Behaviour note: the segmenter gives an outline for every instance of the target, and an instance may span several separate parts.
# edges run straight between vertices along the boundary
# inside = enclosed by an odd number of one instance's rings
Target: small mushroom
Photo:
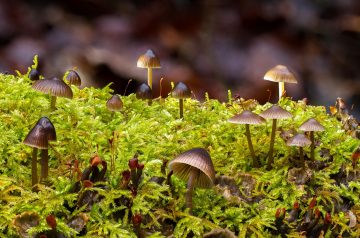
[[[172,93],[171,93],[173,97],[179,99],[180,119],[181,118],[183,118],[183,100],[186,98],[190,98],[191,96],[191,91],[188,86],[184,83],[182,82],[178,82],[172,91]]]
[[[123,107],[123,103],[121,99],[118,95],[114,95],[106,102],[106,106],[108,110],[112,112],[112,117],[116,111],[120,111]]]
[[[42,126],[44,129],[48,139],[48,141],[56,141],[56,132],[54,127],[50,120],[46,117],[41,117],[37,123],[37,124]],[[41,175],[40,179],[43,180],[47,178],[48,176],[48,162],[49,158],[48,153],[48,148],[44,149],[43,149],[41,153]]]
[[[148,85],[152,90],[152,69],[155,68],[161,68],[160,61],[159,59],[151,49],[150,48],[147,52],[139,57],[137,63],[137,67],[142,68],[147,68],[148,72]]]
[[[265,119],[258,115],[248,110],[244,110],[243,112],[234,116],[228,120],[228,122],[236,124],[245,124],[245,129],[246,129],[245,133],[252,158],[253,158],[253,166],[256,167],[260,167],[260,162],[256,156],[254,151],[253,146],[251,139],[250,129],[250,125],[257,125],[261,124],[265,122]]]
[[[69,70],[65,73],[64,77],[66,81],[68,81],[70,85],[81,86],[81,79],[78,73],[74,70]]]
[[[272,81],[274,82],[278,82],[279,86],[279,101],[285,92],[286,94],[285,87],[284,83],[297,83],[297,81],[294,75],[286,66],[282,65],[278,65],[266,72],[266,73],[264,76],[264,80]]]
[[[136,91],[136,98],[144,100],[148,100],[148,104],[151,105],[152,101],[152,89],[146,83],[142,83],[138,88]]]
[[[30,71],[28,76],[31,81],[36,81],[40,79],[40,74],[38,70],[34,68],[33,67]]]
[[[307,132],[310,132],[311,148],[311,160],[314,161],[315,159],[314,153],[315,145],[314,132],[317,131],[323,131],[325,130],[323,126],[315,119],[314,118],[310,118],[299,127],[299,131],[300,130]]]
[[[55,77],[54,78],[38,80],[32,86],[32,88],[36,90],[50,95],[51,97],[51,101],[50,106],[51,110],[55,110],[56,97],[61,97],[70,98],[70,100],[73,96],[73,93],[70,87],[62,80]]]
[[[289,139],[286,143],[289,146],[294,146],[299,147],[300,157],[300,162],[302,167],[305,167],[305,165],[303,151],[303,147],[311,144],[311,141],[303,134],[298,134]]]
[[[275,140],[276,126],[278,118],[279,119],[284,119],[292,117],[292,114],[284,109],[277,105],[273,105],[268,109],[261,113],[260,112],[260,116],[267,119],[271,119],[273,120],[271,136],[270,142],[270,146],[268,156],[267,170],[271,168],[273,163],[273,152]]]
[[[193,148],[179,155],[175,158],[169,162],[169,167],[172,172],[178,177],[183,180],[187,181],[186,205],[189,209],[190,214],[192,214],[192,195],[194,187],[209,188],[213,186],[215,178],[215,173],[213,164],[210,156],[206,150],[202,148]]]

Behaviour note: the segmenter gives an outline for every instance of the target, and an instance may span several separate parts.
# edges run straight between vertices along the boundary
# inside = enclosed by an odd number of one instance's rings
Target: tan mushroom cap
[[[282,119],[291,118],[292,116],[292,114],[286,110],[277,105],[273,105],[268,109],[259,114],[262,117],[268,119]]]
[[[248,110],[244,110],[243,112],[234,116],[229,119],[228,118],[228,122],[236,124],[250,124],[254,125],[261,124],[265,122],[265,119],[258,115]]]
[[[106,105],[107,109],[111,111],[120,111],[123,107],[123,103],[119,96],[118,95],[114,95],[107,101]]]
[[[36,90],[44,93],[49,94],[52,96],[63,97],[72,99],[73,95],[71,88],[62,80],[55,77],[54,78],[48,79],[44,79],[36,81],[32,86],[32,88]]]
[[[48,136],[45,129],[42,125],[36,124],[31,130],[26,137],[23,142],[25,144],[29,146],[34,147],[40,149],[48,149]]]
[[[297,81],[294,75],[286,66],[282,65],[278,65],[272,68],[269,71],[268,70],[264,76],[264,80],[266,80],[276,82],[293,83],[297,83]]]
[[[311,118],[309,119],[302,124],[299,128],[300,130],[305,131],[323,131],[325,130],[323,126],[315,119],[313,118]]]
[[[179,155],[175,158],[169,162],[169,167],[175,175],[183,180],[188,181],[190,172],[194,167],[200,171],[199,176],[194,183],[194,187],[208,188],[213,186],[215,178],[215,172],[213,164],[210,156],[206,150],[202,148],[194,148],[183,153]]]
[[[160,61],[159,59],[151,49],[150,48],[147,52],[139,57],[137,63],[137,67],[142,68],[161,68]]]
[[[302,147],[307,146],[311,144],[311,141],[303,134],[298,134],[294,136],[287,140],[286,144],[289,146],[293,146]]]

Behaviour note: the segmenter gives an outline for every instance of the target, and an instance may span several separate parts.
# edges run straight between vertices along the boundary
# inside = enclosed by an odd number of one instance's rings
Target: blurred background
[[[34,55],[38,53],[40,61],[40,73],[46,77],[61,77],[66,70],[76,67],[83,81],[83,86],[102,87],[113,81],[112,89],[123,96],[127,84],[131,78],[126,94],[133,92],[138,84],[146,81],[146,69],[136,68],[137,58],[151,48],[160,58],[162,69],[154,69],[154,97],[159,95],[159,80],[163,76],[162,95],[167,95],[170,89],[170,82],[183,81],[189,85],[198,99],[204,99],[204,92],[209,92],[210,98],[227,100],[227,90],[231,89],[234,95],[246,98],[255,98],[261,103],[277,101],[277,83],[262,80],[265,72],[277,64],[285,64],[296,74],[299,83],[286,86],[287,94],[297,100],[307,97],[311,105],[333,105],[337,97],[344,98],[352,113],[359,117],[360,99],[360,0],[247,0],[241,1],[219,0],[156,0],[152,1],[138,0],[55,0],[51,1],[31,0],[0,0],[0,71],[13,73],[15,69],[25,72],[32,61]]]

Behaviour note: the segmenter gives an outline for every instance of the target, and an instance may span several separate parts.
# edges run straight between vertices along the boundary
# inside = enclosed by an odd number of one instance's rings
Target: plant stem
[[[245,127],[246,131],[245,133],[247,138],[248,144],[252,158],[253,158],[253,166],[256,168],[260,167],[260,163],[256,157],[253,147],[251,139],[250,129],[250,125],[248,124],[246,124]]]
[[[152,72],[152,68],[148,67],[150,68],[147,68],[148,72],[148,84],[151,89],[152,89],[152,77],[153,79]]]
[[[314,156],[315,158],[314,151],[315,147],[314,132],[312,131],[310,131],[311,148],[311,160],[313,161],[315,160]]]
[[[37,148],[33,148],[32,159],[32,186],[33,186],[38,183],[37,168],[37,153],[38,149]]]
[[[279,102],[280,100],[283,95],[285,90],[285,86],[284,82],[279,82]]]
[[[48,149],[45,149],[41,151],[41,175],[40,179],[41,181],[45,180],[48,176]]]
[[[199,173],[199,169],[195,168],[192,168],[190,172],[188,181],[187,186],[186,201],[186,205],[188,209],[189,207],[189,213],[191,216],[192,212],[192,198],[195,181],[197,178]]]
[[[300,162],[302,167],[304,168],[305,166],[304,157],[303,153],[303,149],[301,146],[299,150],[300,152]]]
[[[50,103],[50,107],[51,111],[57,110],[56,109],[55,105],[56,103],[56,98],[58,97],[54,96],[51,96]]]
[[[180,114],[180,118],[183,118],[183,99],[179,99],[179,104]]]
[[[276,128],[277,119],[273,119],[272,130],[271,135],[270,146],[268,156],[269,158],[268,159],[267,168],[268,170],[272,168],[273,160],[273,152],[275,140]]]

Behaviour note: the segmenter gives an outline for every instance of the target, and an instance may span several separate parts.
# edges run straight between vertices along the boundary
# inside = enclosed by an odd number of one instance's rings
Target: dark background
[[[146,81],[146,70],[136,68],[137,57],[150,48],[160,57],[162,68],[154,71],[154,84],[155,96],[159,94],[159,78],[164,77],[162,94],[166,96],[170,88],[170,82],[184,81],[191,87],[198,99],[202,99],[206,90],[211,97],[226,101],[227,89],[244,98],[254,98],[263,103],[269,100],[269,89],[271,93],[270,102],[277,102],[277,83],[261,80],[267,70],[278,64],[285,64],[296,73],[299,84],[286,86],[288,94],[297,100],[307,96],[310,103],[316,105],[333,105],[337,97],[344,98],[349,108],[353,106],[352,113],[359,116],[360,90],[360,0],[295,0],[291,1],[259,0],[236,1],[224,0],[174,0],[136,1],[124,0],[66,0],[50,1],[0,0],[0,71],[13,73],[16,68],[25,73],[35,53],[39,55],[42,75],[46,77],[61,77],[66,70],[77,67],[85,86],[102,86],[114,81],[113,87],[117,93],[123,94],[129,79],[133,79],[126,94],[133,92],[138,84]]]

